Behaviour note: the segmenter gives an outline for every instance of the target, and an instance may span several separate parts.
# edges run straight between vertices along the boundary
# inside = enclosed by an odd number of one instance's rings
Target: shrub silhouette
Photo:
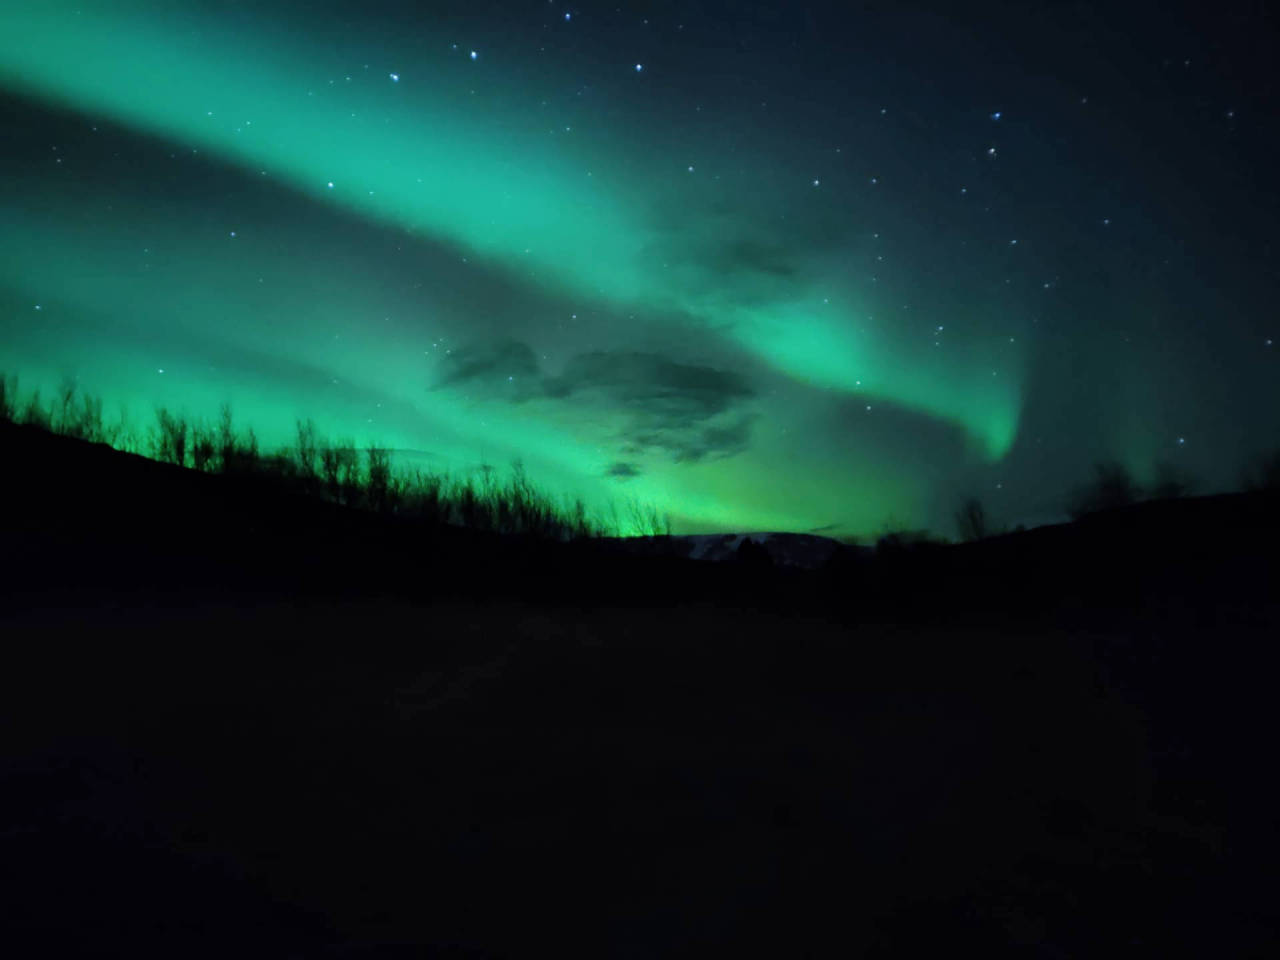
[[[217,442],[213,430],[202,423],[194,423],[191,429],[191,447],[193,467],[198,471],[205,472],[213,470],[218,452]]]
[[[304,421],[300,419],[296,421],[296,457],[302,482],[308,493],[312,492],[319,481],[319,450],[314,421],[310,419]]]
[[[436,475],[424,474],[419,470],[415,470],[412,478],[406,481],[402,510],[405,515],[433,524],[444,523],[447,518],[447,506],[442,497],[445,478]]]
[[[20,423],[52,432],[52,419],[50,413],[43,408],[40,401],[40,391],[37,387],[30,396],[18,419]]]
[[[16,376],[0,373],[0,421],[12,422],[16,416],[18,383]]]
[[[50,417],[51,426],[55,432],[93,443],[112,442],[114,433],[103,425],[101,399],[84,394],[78,396],[78,387],[73,378],[65,377],[62,381]]]
[[[1126,467],[1117,460],[1095,463],[1095,475],[1092,483],[1076,490],[1068,501],[1067,512],[1072,519],[1079,519],[1088,514],[1134,504],[1141,496],[1141,490]]]
[[[251,475],[259,471],[259,454],[257,438],[251,426],[247,431],[243,440],[238,437],[234,428],[231,407],[225,403],[221,405],[215,441],[218,453],[219,469],[223,474],[244,475]]]
[[[424,473],[400,474],[393,468],[391,451],[371,444],[362,459],[352,439],[332,443],[318,437],[313,420],[296,421],[296,446],[274,453],[262,453],[252,427],[238,433],[229,404],[223,403],[213,426],[157,407],[156,426],[146,433],[145,454],[155,459],[201,471],[255,478],[302,495],[318,496],[345,506],[446,524],[560,540],[618,534],[617,507],[612,504],[614,523],[592,519],[580,499],[559,504],[533,484],[519,461],[514,462],[510,481],[501,483],[492,467],[482,467],[482,479],[451,480],[448,476]],[[100,399],[81,394],[73,378],[65,377],[49,409],[44,409],[38,388],[23,402],[19,401],[17,376],[0,375],[0,418],[140,453],[124,409],[117,424],[103,425]],[[631,504],[637,532],[670,533],[670,520],[655,509]]]
[[[186,466],[186,453],[190,431],[188,423],[185,417],[172,414],[163,406],[156,410],[157,422],[157,432],[153,438],[153,456],[158,460],[182,466]]]
[[[367,483],[365,487],[365,494],[369,508],[380,513],[391,513],[395,505],[397,491],[393,483],[388,451],[371,445],[367,450]]]
[[[1167,461],[1162,461],[1156,465],[1154,481],[1148,493],[1152,499],[1174,499],[1187,496],[1192,490],[1193,484],[1188,474],[1178,466]]]
[[[1247,464],[1241,472],[1241,487],[1247,491],[1280,493],[1280,447],[1269,452],[1257,456]]]
[[[670,536],[671,530],[670,515],[661,513],[653,506],[647,506],[634,499],[629,502],[629,509],[632,531],[635,535],[652,537],[663,536]]]
[[[979,498],[971,496],[965,499],[957,511],[955,517],[958,535],[962,541],[974,541],[984,539],[989,533],[987,519],[984,506]]]
[[[335,445],[327,441],[320,443],[318,449],[326,496],[334,502],[350,506],[356,505],[360,483],[358,454],[353,440],[344,440]]]
[[[755,571],[762,571],[772,569],[774,565],[773,559],[765,545],[757,542],[749,536],[745,536],[740,542],[733,556],[734,563],[748,570]]]

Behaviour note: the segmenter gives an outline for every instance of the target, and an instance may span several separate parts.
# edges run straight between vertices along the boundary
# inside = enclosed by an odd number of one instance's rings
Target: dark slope
[[[1146,503],[1081,520],[954,546],[882,544],[882,550],[841,549],[830,556],[821,572],[774,568],[765,552],[742,550],[734,563],[714,564],[686,560],[683,542],[643,549],[617,541],[551,544],[374,515],[291,494],[253,479],[206,475],[25,427],[0,422],[0,449],[8,465],[1,476],[9,591],[129,592],[219,597],[232,590],[281,595],[512,598],[574,604],[659,604],[711,601],[783,610],[820,608],[844,619],[1006,620],[1057,623],[1065,616],[1119,618],[1190,610],[1200,618],[1277,612],[1274,585],[1280,577],[1280,498],[1271,493],[1235,494]]]
[[[910,956],[979,951],[990,957],[1273,955],[1277,793],[1271,781],[1276,625],[1275,501],[1246,495],[1160,503],[971,545],[840,554],[818,575],[782,574],[756,556],[714,565],[616,556],[616,545],[550,548],[447,530],[420,530],[19,428],[1,426],[4,666],[0,694],[0,928],[13,955],[248,956]]]

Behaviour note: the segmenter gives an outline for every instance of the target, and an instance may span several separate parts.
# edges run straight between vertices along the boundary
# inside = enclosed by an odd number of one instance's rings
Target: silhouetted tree
[[[671,532],[670,516],[661,512],[654,506],[641,504],[638,500],[632,499],[628,504],[633,534],[639,536],[670,536]]]
[[[1095,477],[1091,484],[1074,492],[1067,505],[1068,514],[1074,519],[1096,512],[1129,505],[1140,499],[1141,491],[1127,468],[1117,460],[1094,464]]]
[[[773,559],[765,545],[757,542],[749,536],[744,536],[734,553],[734,562],[750,570],[763,570],[772,568],[774,564]]]
[[[314,479],[318,474],[318,449],[315,425],[313,420],[309,419],[304,422],[300,419],[296,421],[297,445],[296,454],[302,477],[306,480]]]
[[[0,421],[12,421],[15,417],[17,406],[17,392],[18,386],[17,377],[6,374],[0,374]]]
[[[359,486],[359,460],[357,451],[353,440],[345,440],[335,445],[325,441],[318,446],[320,467],[328,496],[336,502],[351,505]]]
[[[393,485],[388,451],[371,445],[367,449],[367,478],[366,493],[370,508],[378,512],[387,513],[393,510]]]
[[[250,474],[256,469],[259,455],[257,438],[252,428],[248,429],[245,441],[240,441],[234,430],[230,404],[223,403],[221,407],[216,440],[222,473]]]
[[[960,539],[964,541],[974,541],[984,539],[988,534],[987,519],[984,506],[979,498],[971,496],[965,499],[956,513],[956,521],[957,529]]]
[[[201,423],[192,426],[192,461],[195,469],[202,472],[211,469],[217,452],[214,435],[210,428]]]
[[[1149,491],[1149,495],[1154,499],[1174,499],[1187,496],[1192,488],[1192,483],[1186,472],[1175,464],[1165,461],[1156,464],[1154,481]]]
[[[158,433],[155,440],[154,451],[156,459],[181,466],[186,466],[186,455],[189,433],[189,427],[185,417],[172,414],[164,407],[160,407],[156,410]]]
[[[1241,485],[1245,490],[1280,492],[1280,447],[1275,450],[1257,456],[1242,470]]]
[[[51,430],[52,426],[49,413],[43,407],[40,400],[40,391],[37,387],[31,395],[24,407],[19,420],[26,425],[38,427],[45,430]]]
[[[104,427],[102,416],[102,402],[100,398],[79,393],[79,388],[74,378],[66,375],[61,381],[48,421],[51,429],[60,434],[95,443],[109,442],[116,432]]]

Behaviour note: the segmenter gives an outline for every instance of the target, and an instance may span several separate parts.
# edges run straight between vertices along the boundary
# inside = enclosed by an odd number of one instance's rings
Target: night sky
[[[1144,481],[1165,461],[1190,473],[1198,493],[1233,488],[1247,458],[1280,445],[1279,198],[1278,16],[1263,3],[656,3],[94,0],[0,0],[0,368],[48,390],[67,374],[145,426],[156,403],[207,417],[225,400],[268,446],[289,441],[297,417],[314,417],[321,434],[393,447],[401,464],[460,475],[520,459],[539,486],[592,503],[641,501],[670,512],[676,532],[779,530],[868,535],[895,526],[951,533],[959,498],[976,493],[998,523],[1052,523],[1096,460],[1119,459]]]

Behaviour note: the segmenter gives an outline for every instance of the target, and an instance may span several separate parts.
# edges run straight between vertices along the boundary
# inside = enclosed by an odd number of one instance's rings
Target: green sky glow
[[[48,2],[0,5],[0,88],[69,129],[99,129],[45,174],[19,169],[8,183],[0,245],[0,292],[12,330],[4,363],[39,379],[71,370],[111,403],[184,405],[200,414],[231,398],[266,437],[286,438],[296,415],[313,415],[327,431],[395,445],[408,458],[457,471],[520,458],[546,487],[598,503],[638,497],[671,512],[682,529],[784,528],[868,532],[892,517],[911,526],[937,522],[946,477],[997,468],[1025,431],[1038,296],[1056,287],[1056,273],[1030,230],[982,213],[958,187],[925,214],[904,180],[909,169],[875,128],[880,109],[827,143],[820,125],[749,103],[716,113],[661,87],[657,69],[581,67],[512,40],[426,21],[411,34],[374,18],[353,24],[317,7],[277,4],[271,13],[210,3]],[[1103,431],[1114,437],[1148,437],[1154,459],[1179,427],[1153,419],[1144,380],[1131,380],[1132,410]],[[992,167],[980,167],[983,139],[955,176],[978,192]]]

